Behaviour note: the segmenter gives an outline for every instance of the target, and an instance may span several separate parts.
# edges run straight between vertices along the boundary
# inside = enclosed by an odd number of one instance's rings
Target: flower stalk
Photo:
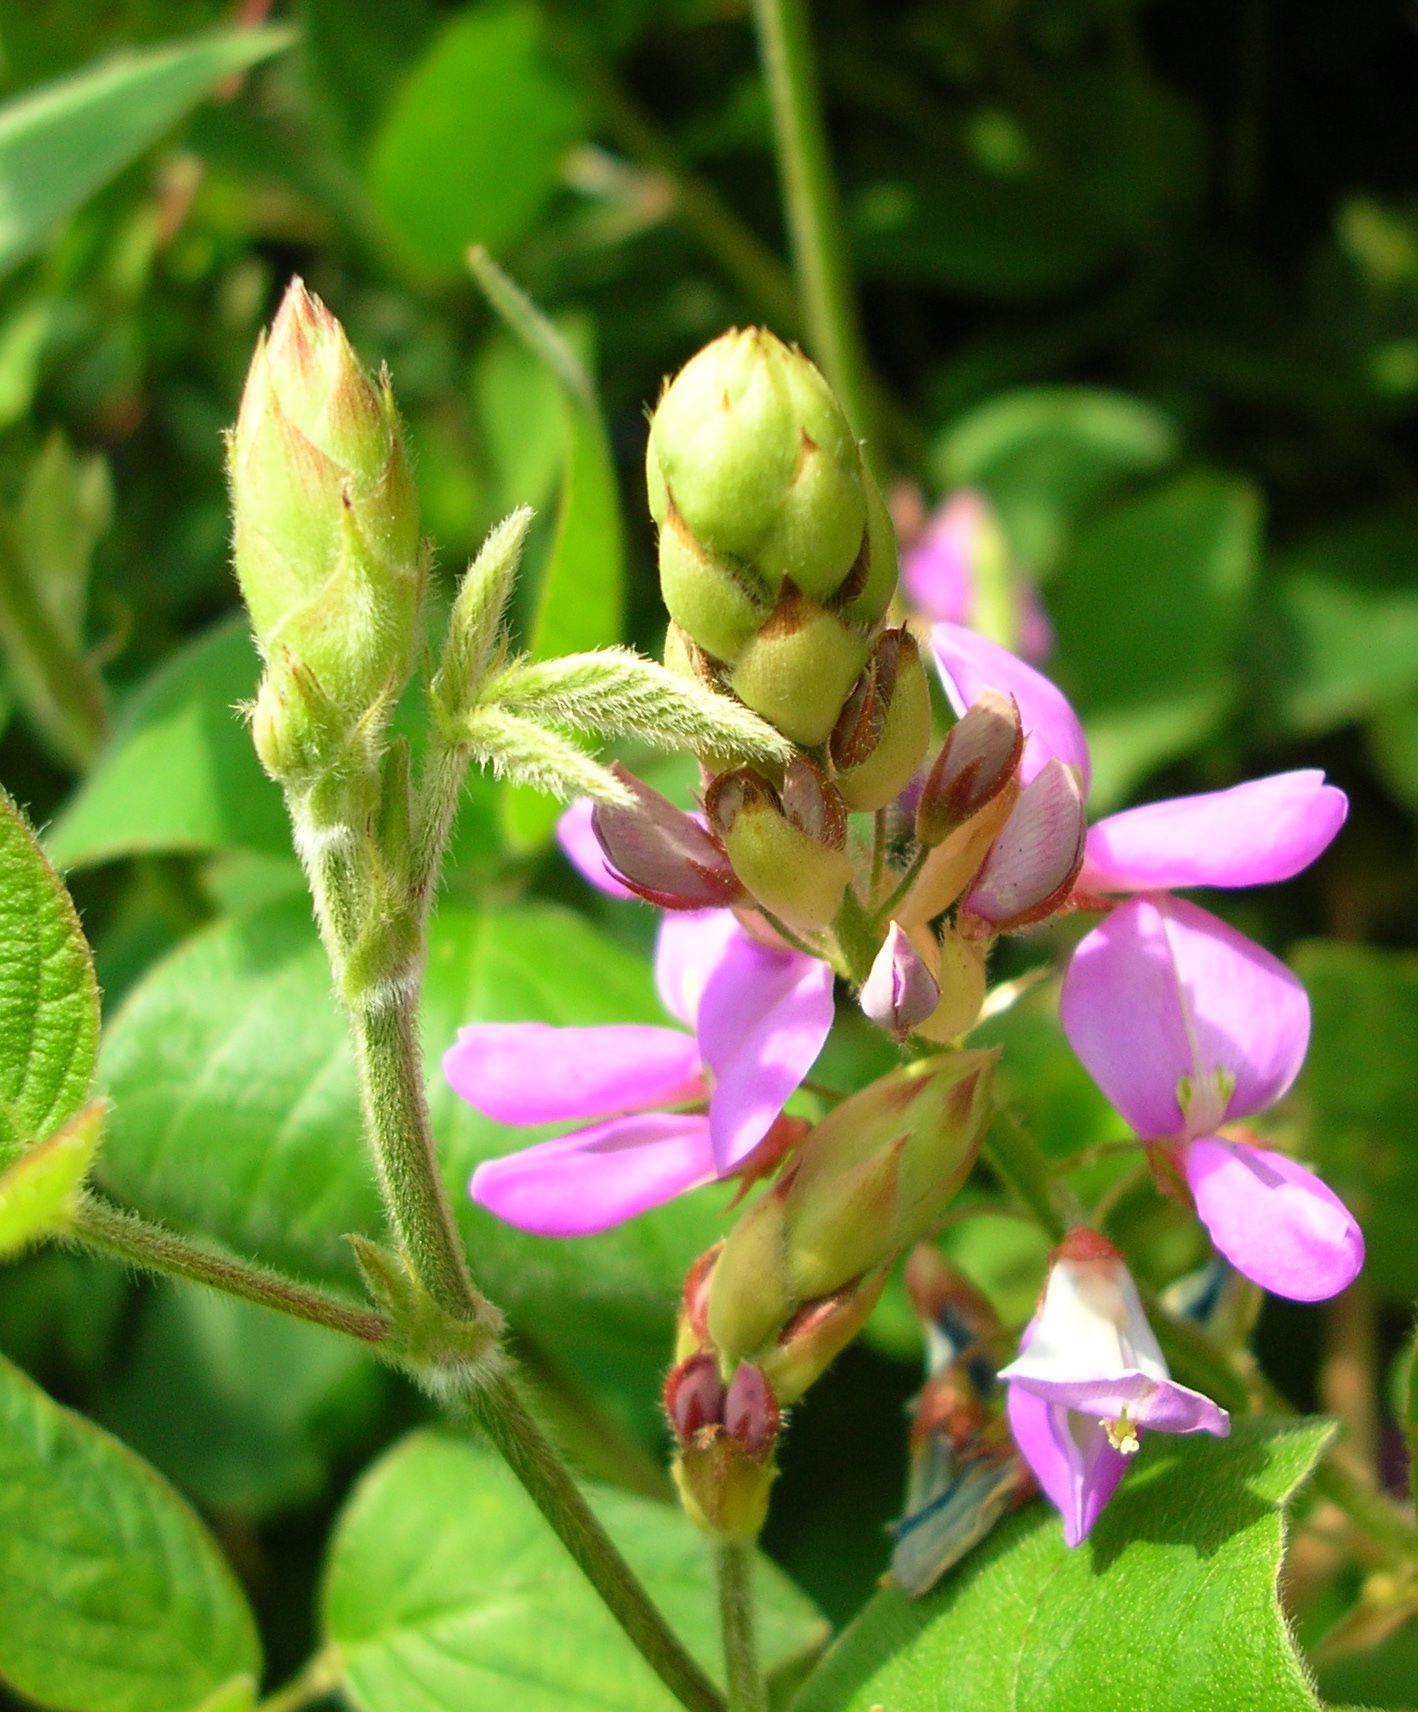
[[[756,1609],[753,1592],[753,1543],[735,1538],[715,1542],[715,1563],[728,1695],[729,1712],[767,1712],[769,1703],[758,1652]]]

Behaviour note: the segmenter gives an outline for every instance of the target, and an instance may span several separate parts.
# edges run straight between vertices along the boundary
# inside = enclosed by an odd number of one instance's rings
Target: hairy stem
[[[751,1542],[737,1539],[716,1541],[715,1556],[720,1616],[728,1694],[729,1712],[768,1712],[767,1692],[758,1657],[756,1614],[752,1585],[754,1548]]]
[[[689,1712],[723,1712],[723,1698],[670,1629],[612,1540],[604,1531],[566,1467],[542,1433],[512,1381],[504,1375],[468,1397],[471,1412],[626,1633],[664,1683]]]
[[[419,784],[415,821],[415,838],[411,869],[410,892],[413,905],[421,920],[427,918],[456,818],[457,811],[469,767],[471,752],[467,746],[449,741],[437,728],[436,721]]]
[[[206,1245],[200,1245],[94,1197],[86,1195],[79,1204],[68,1233],[72,1239],[148,1272],[186,1279],[377,1346],[387,1338],[391,1327],[382,1315],[288,1279],[259,1265],[227,1256]]]
[[[866,456],[875,461],[880,455],[862,342],[837,194],[829,162],[824,122],[812,51],[806,0],[754,0],[754,13],[770,101],[789,232],[810,347],[823,366],[856,433],[866,441]]]
[[[364,1120],[388,1216],[411,1270],[439,1306],[457,1319],[478,1319],[486,1307],[473,1285],[437,1159],[429,1123],[416,1030],[416,991],[405,987],[388,1003],[350,1011]]]

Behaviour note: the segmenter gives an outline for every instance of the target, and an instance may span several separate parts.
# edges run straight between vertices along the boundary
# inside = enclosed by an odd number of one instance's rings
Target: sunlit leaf
[[[191,1712],[238,1679],[259,1677],[260,1651],[255,1625],[235,1579],[195,1514],[155,1473],[112,1437],[55,1403],[8,1362],[0,1361],[0,1679],[42,1704],[85,1712]]]
[[[0,789],[0,1163],[11,1157],[26,1144],[45,1137],[78,1107],[88,1091],[96,1057],[100,1004],[91,956],[71,900],[10,798]]]
[[[344,1686],[361,1712],[450,1712],[515,1704],[519,1712],[670,1712],[677,1703],[627,1641],[508,1470],[485,1451],[452,1437],[419,1434],[405,1440],[366,1474],[336,1528],[323,1601],[327,1637],[338,1651]],[[600,1517],[671,1623],[708,1669],[718,1673],[720,1653],[709,1544],[676,1508],[605,1490],[591,1495]],[[765,1664],[770,1668],[822,1644],[826,1626],[808,1599],[762,1558],[757,1567],[760,1637]]]
[[[1149,1436],[1139,1460],[1083,1546],[1066,1549],[1057,1516],[1041,1503],[1003,1525],[935,1593],[915,1602],[893,1589],[879,1592],[836,1643],[794,1704],[794,1712],[997,1712],[1004,1706],[1038,1712],[1306,1712],[1318,1709],[1277,1601],[1277,1581],[1284,1536],[1282,1506],[1314,1465],[1331,1430],[1326,1424],[1243,1420],[1226,1441]]]

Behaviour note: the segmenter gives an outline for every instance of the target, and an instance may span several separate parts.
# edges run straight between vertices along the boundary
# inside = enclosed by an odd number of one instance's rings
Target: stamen
[[[1113,1449],[1126,1456],[1130,1456],[1136,1453],[1140,1447],[1140,1439],[1134,1424],[1129,1420],[1125,1408],[1117,1419],[1104,1419],[1099,1423],[1103,1428]]]

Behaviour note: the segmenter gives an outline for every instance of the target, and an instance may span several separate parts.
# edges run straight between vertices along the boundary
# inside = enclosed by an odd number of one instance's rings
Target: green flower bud
[[[652,420],[646,457],[650,508],[660,528],[661,583],[666,605],[677,625],[719,666],[734,693],[798,743],[824,742],[867,656],[870,636],[889,603],[897,574],[891,525],[839,405],[821,374],[807,358],[762,329],[729,332],[700,351],[668,385]]]
[[[781,1403],[793,1402],[859,1329],[896,1258],[930,1227],[968,1175],[988,1121],[995,1052],[970,1051],[932,1058],[893,1072],[838,1106],[808,1137],[779,1181],[741,1217],[715,1259],[708,1283],[707,1328],[722,1366],[749,1359],[762,1369]]]
[[[268,768],[284,779],[326,770],[358,735],[375,740],[389,706],[407,678],[417,638],[426,573],[426,555],[419,541],[416,494],[387,377],[373,383],[361,368],[338,321],[298,281],[292,282],[270,331],[258,344],[228,447],[236,569],[257,640],[273,680],[258,709],[259,749]]]
[[[867,669],[843,707],[829,744],[834,780],[849,809],[870,812],[887,805],[907,787],[920,765],[931,737],[931,706],[929,685],[915,640],[903,629],[886,631],[880,638]]]
[[[782,795],[747,767],[715,778],[706,796],[704,808],[736,874],[753,899],[796,931],[810,932],[829,925],[839,912],[853,870],[845,850],[846,814],[839,795],[807,757],[798,756],[786,768]]]

